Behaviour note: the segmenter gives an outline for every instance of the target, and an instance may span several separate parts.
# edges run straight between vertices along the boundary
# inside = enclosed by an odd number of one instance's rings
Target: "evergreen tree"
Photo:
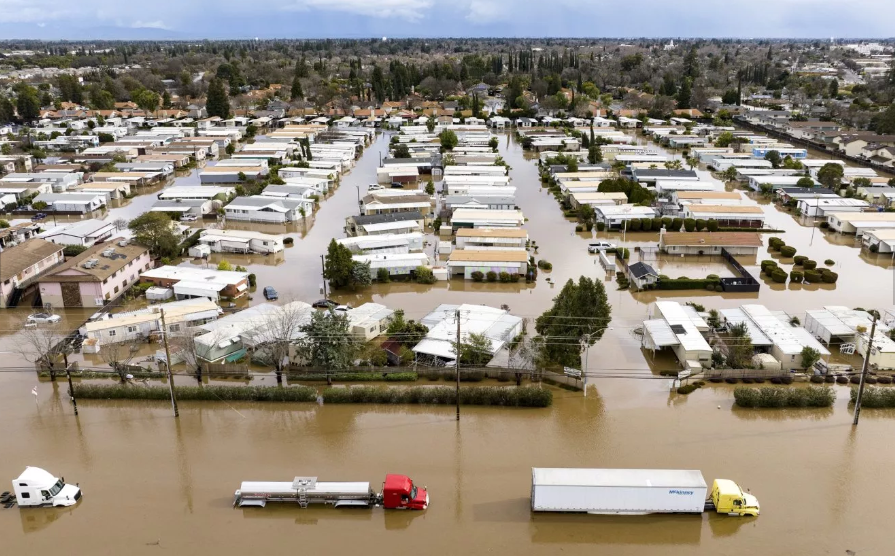
[[[677,95],[678,107],[684,109],[691,108],[691,99],[692,95],[691,82],[691,78],[685,78]]]
[[[16,106],[20,118],[26,122],[36,120],[40,115],[40,102],[36,90],[32,87],[25,85],[19,89]]]
[[[162,99],[162,108],[165,109],[170,109],[172,105],[170,93],[166,90],[163,92]]]
[[[293,77],[290,95],[291,100],[300,100],[304,98],[304,95],[302,87],[301,82],[298,76]]]
[[[230,118],[230,106],[227,91],[222,80],[217,78],[213,78],[209,85],[206,104],[206,109],[209,117],[217,116],[223,119]]]
[[[599,340],[611,321],[611,309],[602,282],[593,280],[585,276],[581,276],[576,284],[570,278],[554,300],[553,307],[537,318],[535,327],[539,335],[544,338],[544,348],[548,360],[558,365],[580,368],[580,360],[581,348],[576,339],[582,339],[590,345]]]

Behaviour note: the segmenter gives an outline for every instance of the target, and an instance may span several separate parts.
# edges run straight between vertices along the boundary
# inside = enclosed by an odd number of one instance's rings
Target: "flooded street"
[[[728,386],[708,387],[688,397],[668,396],[668,380],[601,380],[589,396],[557,390],[554,406],[546,410],[464,409],[458,425],[452,408],[248,404],[180,403],[180,421],[172,419],[169,403],[81,401],[78,419],[62,399],[63,384],[42,386],[37,405],[30,395],[33,377],[4,375],[0,399],[5,428],[0,476],[9,481],[26,465],[41,465],[81,485],[85,496],[75,509],[0,509],[0,536],[8,553],[53,551],[60,545],[76,547],[76,553],[116,554],[193,553],[231,555],[281,551],[288,545],[311,553],[426,554],[540,554],[544,553],[662,555],[721,554],[842,554],[848,548],[871,554],[887,554],[889,515],[877,505],[881,483],[895,453],[889,444],[878,440],[891,430],[891,412],[865,411],[859,429],[853,431],[844,388],[837,388],[839,398],[833,410],[734,410]],[[763,514],[754,520],[715,515],[617,517],[529,513],[530,468],[536,466],[700,468],[707,479],[734,478],[759,498]],[[242,480],[291,480],[294,475],[319,475],[321,479],[371,481],[376,489],[387,472],[405,473],[429,489],[433,501],[426,512],[390,512],[382,510],[280,507],[232,509],[232,494]]]
[[[602,339],[588,354],[588,368],[596,375],[588,395],[556,389],[550,409],[463,408],[459,425],[452,407],[362,406],[181,402],[178,421],[164,402],[81,401],[76,419],[65,395],[65,381],[39,383],[18,352],[20,326],[29,309],[6,310],[0,317],[0,416],[4,425],[0,478],[7,485],[27,465],[41,466],[82,486],[85,498],[74,508],[54,510],[0,509],[0,535],[7,553],[59,551],[60,545],[84,554],[205,554],[236,555],[284,552],[390,554],[536,554],[691,555],[888,553],[890,516],[878,502],[895,449],[882,439],[892,430],[893,410],[864,410],[859,429],[852,428],[847,387],[835,386],[837,401],[831,410],[745,410],[733,408],[732,386],[710,384],[688,396],[670,393],[671,382],[654,371],[677,367],[672,356],[647,357],[634,333],[656,299],[699,302],[709,309],[759,302],[802,318],[805,310],[830,305],[884,309],[893,306],[892,260],[861,255],[853,239],[810,227],[760,198],[769,226],[786,231],[776,235],[821,264],[830,257],[840,281],[823,285],[775,284],[764,277],[758,294],[722,294],[700,290],[634,293],[620,290],[587,249],[591,234],[577,232],[539,180],[537,167],[511,136],[498,136],[529,236],[540,246],[536,257],[554,265],[533,284],[476,283],[456,279],[431,285],[392,283],[330,296],[341,302],[378,301],[418,319],[441,303],[508,304],[513,314],[532,320],[548,308],[564,282],[585,275],[604,280],[614,319]],[[762,516],[749,520],[716,515],[616,517],[530,513],[531,467],[699,468],[707,480],[729,477],[749,489],[761,501]],[[273,285],[282,297],[311,302],[321,297],[321,259],[331,238],[343,237],[344,217],[358,210],[357,197],[364,194],[388,145],[388,135],[380,135],[307,224],[289,228],[272,226],[262,231],[288,234],[296,243],[277,256],[223,256],[257,275],[258,288]],[[295,475],[318,475],[321,480],[370,481],[377,491],[386,473],[404,473],[428,488],[433,501],[426,512],[280,507],[232,509],[232,494],[244,480],[291,481]],[[672,258],[644,259],[669,277],[733,274],[717,257]],[[594,233],[631,248],[631,263],[641,259],[634,247],[655,246],[657,233]],[[109,218],[134,218],[156,201],[153,193],[111,210]],[[62,327],[68,330],[83,322],[91,312],[66,310]],[[756,258],[741,260],[756,277],[760,260],[780,257],[761,249]],[[273,385],[271,377],[254,377],[252,385]],[[176,183],[197,183],[197,170]],[[250,303],[265,303],[257,291]]]

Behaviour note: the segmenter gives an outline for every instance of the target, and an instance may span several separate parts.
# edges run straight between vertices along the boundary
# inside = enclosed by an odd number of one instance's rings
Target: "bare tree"
[[[127,368],[140,349],[137,336],[133,336],[117,342],[107,343],[102,344],[99,352],[101,359],[109,365],[119,376],[121,382],[124,383],[127,379]]]
[[[194,334],[189,330],[182,334],[171,337],[170,348],[172,359],[180,358],[187,365],[188,369],[194,370],[194,374],[200,384],[202,380],[203,364],[209,362],[215,346],[228,335],[226,329],[217,328],[205,334]],[[201,336],[203,340],[197,340]]]
[[[117,231],[121,231],[128,228],[128,221],[123,218],[119,218],[115,220],[114,219],[113,224]]]
[[[267,365],[274,367],[278,384],[282,382],[283,370],[288,366],[290,357],[293,351],[293,345],[302,335],[302,328],[314,311],[307,304],[300,302],[289,302],[267,313],[258,319],[258,325],[243,336],[243,344],[254,347],[254,358]]]
[[[39,325],[24,327],[20,335],[21,340],[17,342],[18,352],[27,360],[35,364],[41,370],[49,370],[51,381],[55,381],[57,372],[64,371],[65,354],[68,347],[66,340],[67,335],[57,329],[57,325]]]

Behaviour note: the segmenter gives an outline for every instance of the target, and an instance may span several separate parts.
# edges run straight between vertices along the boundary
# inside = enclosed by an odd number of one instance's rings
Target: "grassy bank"
[[[811,387],[802,388],[789,388],[767,387],[756,388],[746,387],[739,387],[734,390],[735,401],[738,406],[746,408],[779,408],[830,407],[835,399],[835,392],[829,387]]]
[[[456,393],[454,388],[444,386],[432,387],[389,388],[381,387],[361,386],[348,388],[329,388],[323,391],[324,403],[349,403],[447,405],[456,404]],[[460,404],[465,405],[530,407],[549,407],[552,403],[552,394],[550,390],[530,386],[522,387],[487,387],[464,388],[460,390]]]
[[[861,406],[863,408],[895,408],[895,390],[888,388],[882,388],[870,386],[865,386]],[[850,402],[855,404],[858,388],[852,388],[850,394]]]
[[[263,401],[286,402],[311,402],[316,400],[317,394],[315,388],[299,386],[282,388],[275,387],[243,386],[175,386],[175,392],[178,400],[226,401]],[[74,396],[79,399],[121,399],[144,400],[170,400],[169,388],[164,386],[120,385],[74,384]]]
[[[374,381],[397,382],[412,382],[418,380],[417,373],[413,372],[362,372],[358,373],[335,373],[328,375],[332,380],[338,382],[353,382]],[[289,381],[306,381],[311,382],[326,381],[328,377],[325,373],[291,373],[286,375]]]

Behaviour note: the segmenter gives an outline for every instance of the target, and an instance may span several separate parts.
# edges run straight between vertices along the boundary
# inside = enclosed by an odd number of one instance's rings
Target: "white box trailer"
[[[532,511],[555,512],[580,512],[604,514],[702,513],[706,508],[707,486],[701,472],[696,470],[607,469],[553,468],[532,468],[532,488],[531,499]]]

